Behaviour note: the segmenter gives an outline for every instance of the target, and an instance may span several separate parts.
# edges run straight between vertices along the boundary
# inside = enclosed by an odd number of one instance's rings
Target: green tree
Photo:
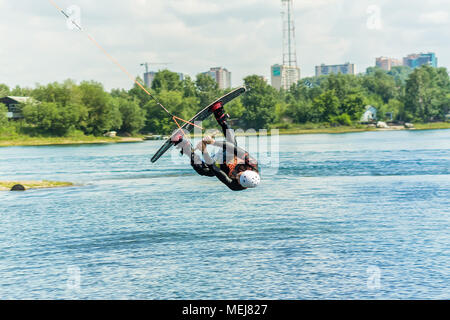
[[[406,82],[405,109],[405,120],[410,120],[414,119],[426,122],[431,120],[442,119],[444,114],[445,104],[447,94],[450,93],[450,80],[447,72],[445,68],[441,68],[437,69],[430,66],[425,65],[418,68],[416,68],[410,75]]]
[[[356,93],[360,91],[361,83],[360,79],[358,77],[351,75],[344,75],[340,73],[338,74],[330,74],[322,83],[321,87],[326,91],[334,91],[334,95],[341,101],[350,93]]]
[[[146,114],[145,110],[141,109],[137,101],[135,100],[131,101],[124,98],[119,97],[114,99],[114,103],[116,103],[121,114],[122,122],[121,127],[119,131],[133,134],[137,132],[142,129],[145,125],[145,121],[146,119],[145,114]]]
[[[440,100],[440,104],[438,107],[440,111],[440,116],[439,114],[440,119],[445,120],[447,120],[446,116],[449,114],[450,114],[450,93],[448,93]]]
[[[4,84],[0,84],[0,98],[4,97],[9,95],[10,90],[8,86]]]
[[[3,128],[7,126],[8,125],[8,121],[7,114],[8,110],[6,106],[4,104],[0,103],[0,128]]]
[[[51,131],[56,130],[55,125],[58,122],[59,112],[57,104],[53,102],[43,102],[38,104],[27,104],[22,108],[22,112],[25,119],[28,123],[34,125],[39,129],[47,133],[51,133]]]
[[[248,128],[261,129],[267,127],[267,125],[272,123],[275,118],[275,109],[277,102],[276,97],[277,93],[275,89],[267,84],[260,76],[254,75],[253,76],[249,76],[244,79],[244,83],[249,90],[246,94],[242,96],[242,103],[245,108],[245,112],[242,117],[245,127]]]
[[[209,92],[218,90],[218,85],[216,81],[210,76],[207,74],[198,74],[196,78],[195,84],[198,90],[202,92]]]
[[[327,90],[322,94],[318,97],[314,99],[313,104],[314,107],[317,111],[319,115],[318,121],[329,122],[332,116],[336,116],[338,114],[340,105],[339,100],[334,90]]]
[[[197,96],[197,89],[194,81],[188,76],[186,76],[184,80],[182,82],[182,89],[185,97],[193,97]]]
[[[14,87],[16,88],[10,89],[9,95],[12,96],[31,96],[31,94],[33,90],[30,88],[22,88],[19,86]]]
[[[132,99],[136,98],[139,102],[139,106],[143,107],[152,99],[140,86],[135,83],[134,83],[133,87],[127,92],[131,99]],[[142,84],[143,84],[143,80],[139,77],[138,78],[137,76],[136,81]],[[151,93],[152,93],[150,89],[151,88],[147,88],[143,85],[145,89]],[[115,90],[114,92],[114,96],[116,96],[117,92]]]
[[[225,108],[228,113],[229,113],[231,118],[235,118],[239,119],[240,118],[244,115],[245,111],[245,107],[243,106],[242,101],[240,98],[236,98],[238,99],[233,100],[227,104],[226,104]]]
[[[348,114],[344,113],[343,114],[336,116],[331,116],[330,119],[330,124],[334,126],[337,125],[350,126],[352,125],[352,121],[350,116]]]
[[[311,88],[307,86],[306,86],[304,82],[300,81],[293,85],[292,85],[289,91],[286,95],[286,99],[284,100],[288,103],[291,103],[295,101],[303,100],[307,100],[311,99]]]
[[[120,129],[122,122],[121,114],[118,105],[114,103],[112,98],[104,90],[101,84],[93,81],[89,82],[85,81],[80,84],[81,98],[82,103],[87,107],[89,115],[86,126],[84,129],[85,133],[97,135],[101,135],[106,131],[113,129]]]
[[[118,88],[116,89],[112,89],[110,93],[111,97],[116,98],[121,98],[129,100],[132,100],[133,98],[129,93],[129,92],[124,89],[120,89]]]
[[[401,101],[397,99],[390,99],[387,105],[384,106],[384,108],[381,108],[378,113],[381,113],[382,116],[386,114],[387,113],[391,113],[394,120],[405,121],[404,107],[404,103]]]
[[[368,75],[364,76],[362,84],[364,88],[365,88],[370,92],[375,94],[381,97],[384,103],[386,103],[391,99],[396,98],[396,86],[395,79],[387,74],[384,70],[377,68],[374,72]]]
[[[155,133],[170,134],[176,127],[176,126],[171,117],[158,105],[153,101],[149,101],[145,106],[146,115],[145,131]],[[183,106],[183,96],[182,92],[172,91],[161,91],[158,97],[159,101],[172,113],[176,114],[182,119],[184,115],[179,113]]]
[[[164,70],[157,72],[152,82],[152,89],[158,92],[163,91],[161,90],[170,91],[181,91],[183,87],[182,81],[180,81],[180,77],[177,73],[169,71],[170,70]]]
[[[25,104],[22,110],[22,112],[27,123],[33,125],[42,133],[59,136],[63,136],[71,129],[75,129],[87,119],[87,109],[81,105],[71,105],[63,106],[53,102],[43,102],[41,103],[33,103]]]
[[[391,69],[387,74],[394,78],[394,79],[397,84],[397,86],[404,86],[410,74],[412,73],[413,69],[408,66],[395,66],[391,68]]]
[[[206,74],[198,74],[195,82],[197,94],[201,108],[205,107],[215,100],[221,95],[218,86],[217,82],[210,76]]]
[[[299,100],[295,101],[295,100],[289,103],[285,112],[285,116],[289,117],[296,123],[304,123],[318,121],[320,114],[314,109],[311,101]]]
[[[43,102],[53,102],[59,104],[57,105],[66,106],[69,104],[77,104],[81,103],[81,98],[78,87],[75,82],[71,80],[67,80],[60,84],[56,82],[51,83],[44,86],[43,85],[39,85],[32,91],[31,95],[35,100]]]
[[[367,103],[366,99],[362,93],[363,92],[360,92],[356,93],[348,94],[341,103],[340,112],[340,113],[347,114],[351,119],[356,120],[360,119],[361,116]]]

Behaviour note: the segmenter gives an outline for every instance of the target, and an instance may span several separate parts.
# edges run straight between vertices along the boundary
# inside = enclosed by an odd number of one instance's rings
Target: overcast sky
[[[141,62],[170,62],[168,69],[193,76],[216,66],[223,66],[232,72],[232,82],[234,87],[242,83],[242,78],[251,74],[263,75],[269,78],[271,65],[282,62],[281,0],[125,0],[119,1],[93,0],[53,0],[64,9],[74,5],[81,9],[81,25],[88,32],[133,75],[142,75]],[[355,63],[357,72],[363,72],[367,66],[374,65],[375,57],[383,55],[401,58],[409,53],[434,51],[437,55],[439,66],[450,67],[450,1],[446,0],[294,0],[297,56],[303,77],[314,75],[314,65],[343,63],[349,61]],[[81,80],[95,80],[103,83],[106,89],[131,87],[130,80],[95,47],[83,33],[69,29],[63,16],[46,0],[0,0],[0,82],[12,86],[29,86],[67,79]],[[156,70],[164,66],[152,66]]]

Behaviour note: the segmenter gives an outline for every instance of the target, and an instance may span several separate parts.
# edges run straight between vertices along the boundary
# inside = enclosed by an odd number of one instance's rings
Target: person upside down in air
[[[221,128],[226,140],[224,141],[215,141],[211,136],[205,136],[194,150],[188,140],[183,138],[182,134],[175,135],[172,140],[177,148],[181,149],[181,153],[190,156],[191,160],[191,165],[196,172],[203,176],[215,176],[233,191],[238,191],[256,187],[260,182],[259,170],[257,161],[253,158],[244,150],[237,146],[234,130],[228,125],[227,120],[229,115],[224,112],[223,105],[219,102],[212,106],[211,111],[213,111],[216,119]],[[207,150],[207,145],[213,145],[221,148],[218,158],[213,159],[209,154]],[[200,149],[204,158],[202,160],[195,152],[196,149]]]

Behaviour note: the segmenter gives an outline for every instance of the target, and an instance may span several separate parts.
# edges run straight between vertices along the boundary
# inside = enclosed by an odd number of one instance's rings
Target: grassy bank
[[[280,128],[280,134],[304,134],[327,133],[349,133],[354,132],[377,131],[400,130],[422,130],[445,129],[450,129],[450,122],[438,122],[434,123],[420,123],[414,124],[414,128],[407,129],[402,126],[393,126],[389,128],[377,128],[360,125],[353,126],[349,126],[327,127],[318,125],[315,127],[308,125],[295,126],[291,128]]]
[[[107,143],[136,142],[144,141],[141,137],[99,137],[91,136],[57,137],[33,137],[25,135],[16,135],[12,136],[0,136],[0,147],[15,146],[29,146],[52,145],[84,144]]]
[[[414,125],[416,130],[424,130],[443,129],[450,129],[450,122],[437,122],[433,123],[422,123],[424,124],[419,123]]]
[[[26,189],[50,188],[64,187],[73,186],[73,183],[69,182],[65,182],[51,181],[44,180],[42,181],[0,181],[0,191],[6,191],[11,189],[14,185],[19,184],[23,185]]]
[[[357,132],[372,131],[376,131],[377,129],[376,128],[362,127],[340,126],[340,127],[318,128],[308,129],[300,128],[278,129],[281,131],[279,131],[281,135],[298,134],[317,134],[346,133]]]
[[[23,135],[4,136],[0,135],[0,147],[15,146],[30,146],[53,145],[87,144],[104,143],[114,143],[137,142],[143,141],[143,136],[125,137],[100,137],[79,135],[71,137],[34,137]],[[312,124],[292,125],[287,127],[273,128],[279,130],[280,135],[307,134],[333,134],[372,131],[403,130],[422,130],[445,129],[450,129],[450,122],[437,122],[435,123],[420,123],[414,124],[414,129],[406,129],[402,126],[398,126],[380,129],[363,125],[330,127],[325,124]],[[237,135],[239,136],[246,135],[244,136],[259,135],[258,131],[253,134],[247,131],[240,133],[238,130]],[[270,134],[270,128],[267,133]]]

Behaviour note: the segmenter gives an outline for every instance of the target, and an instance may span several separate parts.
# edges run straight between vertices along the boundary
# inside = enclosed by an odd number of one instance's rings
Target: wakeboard
[[[192,123],[203,121],[213,113],[210,109],[214,105],[220,102],[222,106],[236,98],[245,92],[246,88],[244,86],[236,89],[230,92],[216,100],[196,114],[193,118],[188,121],[191,123],[185,123],[181,128],[174,132],[170,138],[166,140],[164,144],[160,148],[151,159],[152,164],[158,160],[158,159],[174,145],[172,138],[181,132],[182,129],[185,132],[190,132],[194,127]]]

